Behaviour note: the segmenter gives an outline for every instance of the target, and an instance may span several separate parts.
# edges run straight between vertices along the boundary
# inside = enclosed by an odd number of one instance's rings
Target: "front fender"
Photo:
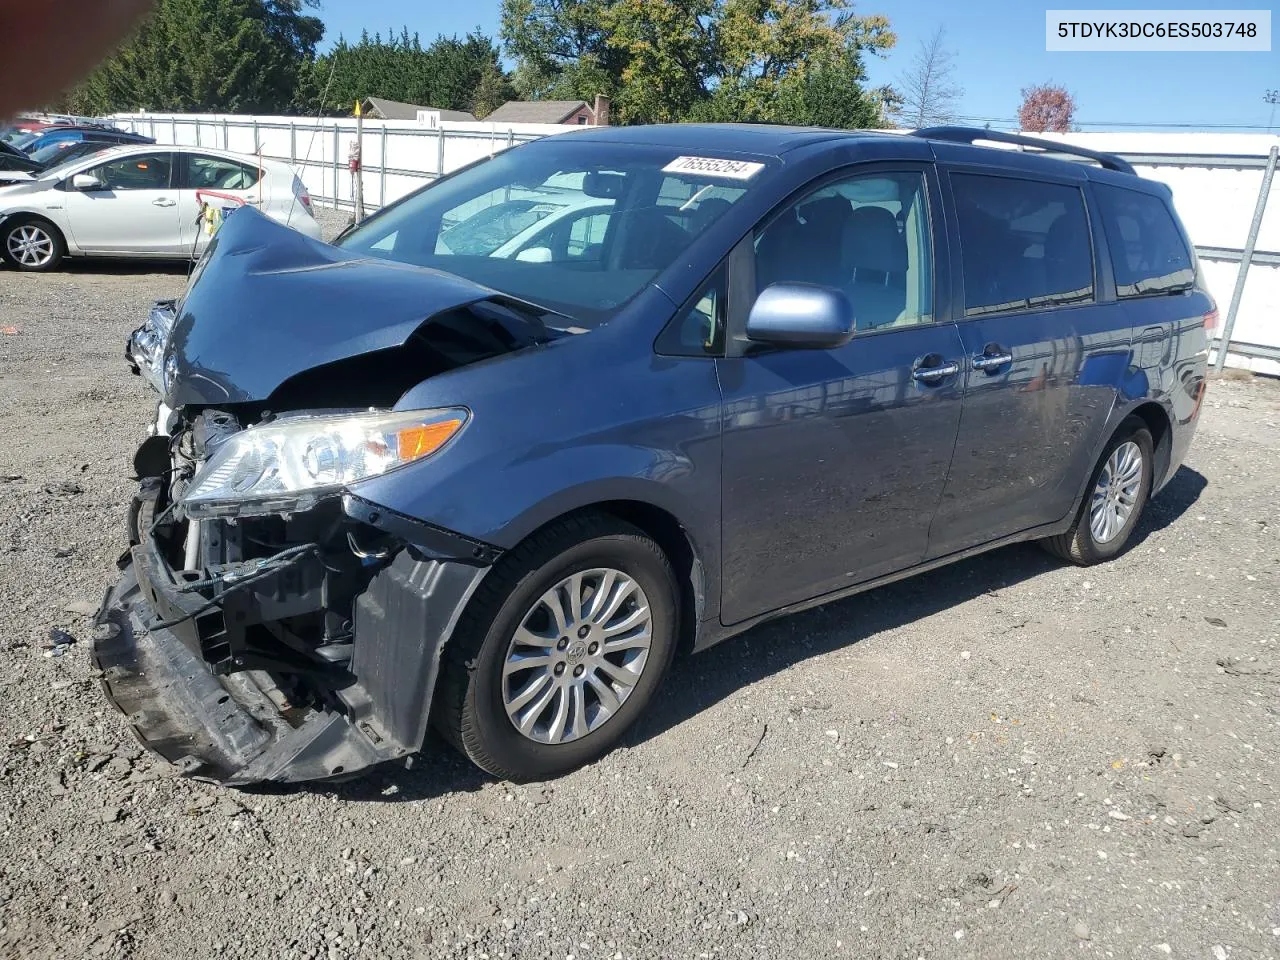
[[[473,463],[464,471],[446,476],[415,476],[412,467],[353,487],[360,498],[422,521],[507,550],[549,522],[578,510],[609,502],[637,503],[666,512],[683,528],[703,570],[708,601],[719,597],[719,448],[710,437],[681,449],[606,442],[559,448],[536,445],[512,459],[490,458],[488,463]]]

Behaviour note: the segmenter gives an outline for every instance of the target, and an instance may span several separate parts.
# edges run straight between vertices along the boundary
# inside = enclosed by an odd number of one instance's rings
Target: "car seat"
[[[884,207],[864,206],[854,210],[848,219],[841,242],[841,261],[848,279],[842,285],[851,297],[857,330],[874,329],[892,324],[900,318],[906,306],[906,275],[908,260],[906,241],[899,231],[896,217]]]

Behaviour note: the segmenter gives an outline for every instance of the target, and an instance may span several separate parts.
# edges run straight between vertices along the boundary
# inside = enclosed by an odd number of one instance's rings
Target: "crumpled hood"
[[[404,344],[413,332],[434,315],[499,295],[487,288],[443,272],[359,256],[309,238],[246,207],[229,216],[212,241],[177,309],[177,316],[164,360],[169,378],[166,402],[170,407],[265,401],[287,379],[317,366]]]

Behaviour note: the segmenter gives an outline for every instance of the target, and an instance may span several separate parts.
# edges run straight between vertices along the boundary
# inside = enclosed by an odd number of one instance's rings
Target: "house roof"
[[[508,101],[484,118],[484,122],[561,123],[579,109],[588,106],[585,101],[551,100],[537,101]]]
[[[476,118],[470,112],[442,109],[433,107],[400,102],[376,97],[368,97],[363,101],[365,114],[387,120],[417,120],[418,110],[434,110],[438,112],[441,120],[452,121],[475,122]]]

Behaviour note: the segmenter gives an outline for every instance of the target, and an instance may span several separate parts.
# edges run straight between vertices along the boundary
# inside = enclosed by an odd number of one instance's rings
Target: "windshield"
[[[84,156],[83,151],[77,149],[80,145],[77,141],[60,140],[48,143],[28,153],[31,158],[41,164],[59,163],[63,162],[60,158],[66,155],[70,158],[76,158]],[[103,149],[110,145],[102,144]]]
[[[339,247],[392,260],[443,270],[559,312],[587,325],[604,321],[677,259],[692,241],[741,198],[766,162],[681,157],[677,149],[549,137],[465,169],[412,195],[359,226],[339,241]]]
[[[31,132],[22,132],[14,131],[11,133],[6,133],[4,137],[5,141],[11,145],[20,149],[24,147],[36,139],[38,134]]]
[[[91,149],[88,145],[74,145],[57,153],[50,164],[39,171],[39,179],[55,179],[63,175],[64,171],[72,165],[104,151],[112,150],[118,145],[107,143],[95,143]]]

